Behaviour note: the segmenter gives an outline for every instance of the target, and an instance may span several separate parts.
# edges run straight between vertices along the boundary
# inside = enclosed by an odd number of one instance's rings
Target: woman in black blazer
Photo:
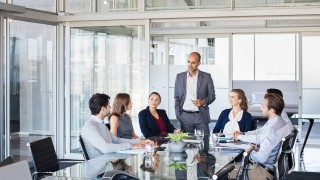
[[[170,122],[165,110],[159,109],[157,109],[157,108],[161,102],[161,96],[156,92],[152,92],[149,96],[148,104],[147,108],[139,112],[138,116],[139,118],[139,123],[141,131],[146,139],[147,138],[154,136],[161,136],[167,133],[179,132],[180,130],[175,129],[173,125]]]

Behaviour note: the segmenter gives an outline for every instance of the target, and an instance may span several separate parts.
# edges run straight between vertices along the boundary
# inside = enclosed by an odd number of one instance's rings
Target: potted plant
[[[171,133],[173,134],[169,134],[168,137],[171,141],[169,144],[169,150],[173,152],[184,152],[186,148],[186,143],[182,141],[182,139],[191,137],[187,134],[189,133]]]

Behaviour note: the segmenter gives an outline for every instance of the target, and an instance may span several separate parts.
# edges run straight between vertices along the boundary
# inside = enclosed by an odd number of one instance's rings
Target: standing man
[[[103,121],[105,117],[109,115],[111,106],[110,108],[109,96],[105,94],[96,93],[90,98],[89,103],[89,107],[91,111],[91,116],[89,120],[85,123],[82,129],[81,134],[83,140],[88,154],[90,159],[97,157],[105,153],[117,152],[118,151],[131,149],[136,147],[140,147],[140,145],[153,144],[153,141],[147,140],[143,140],[138,138],[136,139],[127,139],[119,138],[113,135],[106,126]]]
[[[175,111],[177,118],[180,122],[182,131],[189,132],[193,133],[195,129],[203,130],[206,135],[210,134],[208,124],[210,120],[209,110],[209,106],[215,99],[215,91],[213,81],[210,74],[199,70],[198,68],[201,63],[201,58],[200,54],[196,52],[191,52],[188,58],[188,71],[177,74],[175,84],[174,94],[175,102]],[[208,138],[210,136],[204,136]]]

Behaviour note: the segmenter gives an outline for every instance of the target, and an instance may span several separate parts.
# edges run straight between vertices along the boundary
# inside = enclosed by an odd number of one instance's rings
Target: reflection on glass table
[[[119,170],[124,171],[142,179],[194,179],[195,176],[205,179],[210,179],[214,173],[218,171],[226,165],[230,160],[230,158],[235,157],[240,151],[223,151],[226,149],[221,149],[221,152],[216,154],[208,153],[208,151],[203,151],[203,147],[198,144],[193,145],[189,145],[186,152],[176,153],[166,150],[162,151],[158,151],[148,154],[136,154],[132,155],[112,153],[103,155],[97,158],[89,160],[54,173],[51,177],[50,175],[44,179],[99,179],[106,171]]]

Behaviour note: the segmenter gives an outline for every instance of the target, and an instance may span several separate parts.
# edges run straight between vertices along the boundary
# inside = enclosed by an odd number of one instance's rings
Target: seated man
[[[261,109],[263,116],[267,117],[268,119],[267,123],[261,128],[257,130],[251,131],[245,133],[237,132],[234,133],[234,139],[252,143],[256,144],[254,151],[251,152],[250,156],[252,164],[249,168],[248,173],[249,179],[273,179],[273,164],[275,163],[277,154],[280,148],[280,143],[282,138],[288,136],[291,132],[291,123],[286,121],[281,117],[281,113],[284,107],[284,102],[282,97],[276,94],[272,93],[267,93],[264,97]],[[231,172],[230,179],[235,179],[239,169],[240,164],[237,164],[235,169]],[[247,152],[250,146],[245,149]]]
[[[278,95],[282,97],[283,99],[283,94],[281,90],[273,88],[269,88],[268,90],[267,88],[267,93],[273,93]],[[287,114],[285,110],[283,110],[281,114],[281,116],[283,119],[284,120],[288,122],[290,122],[291,127],[292,125],[291,121]]]
[[[116,152],[122,150],[127,150],[140,145],[136,145],[138,144],[144,145],[147,143],[153,144],[153,141],[148,140],[134,139],[127,139],[119,138],[113,135],[105,125],[103,122],[104,118],[109,115],[110,111],[109,95],[97,93],[92,96],[89,101],[89,107],[91,111],[91,117],[84,125],[82,129],[81,135],[85,145],[88,154],[90,159],[94,158],[103,154],[106,153]]]

